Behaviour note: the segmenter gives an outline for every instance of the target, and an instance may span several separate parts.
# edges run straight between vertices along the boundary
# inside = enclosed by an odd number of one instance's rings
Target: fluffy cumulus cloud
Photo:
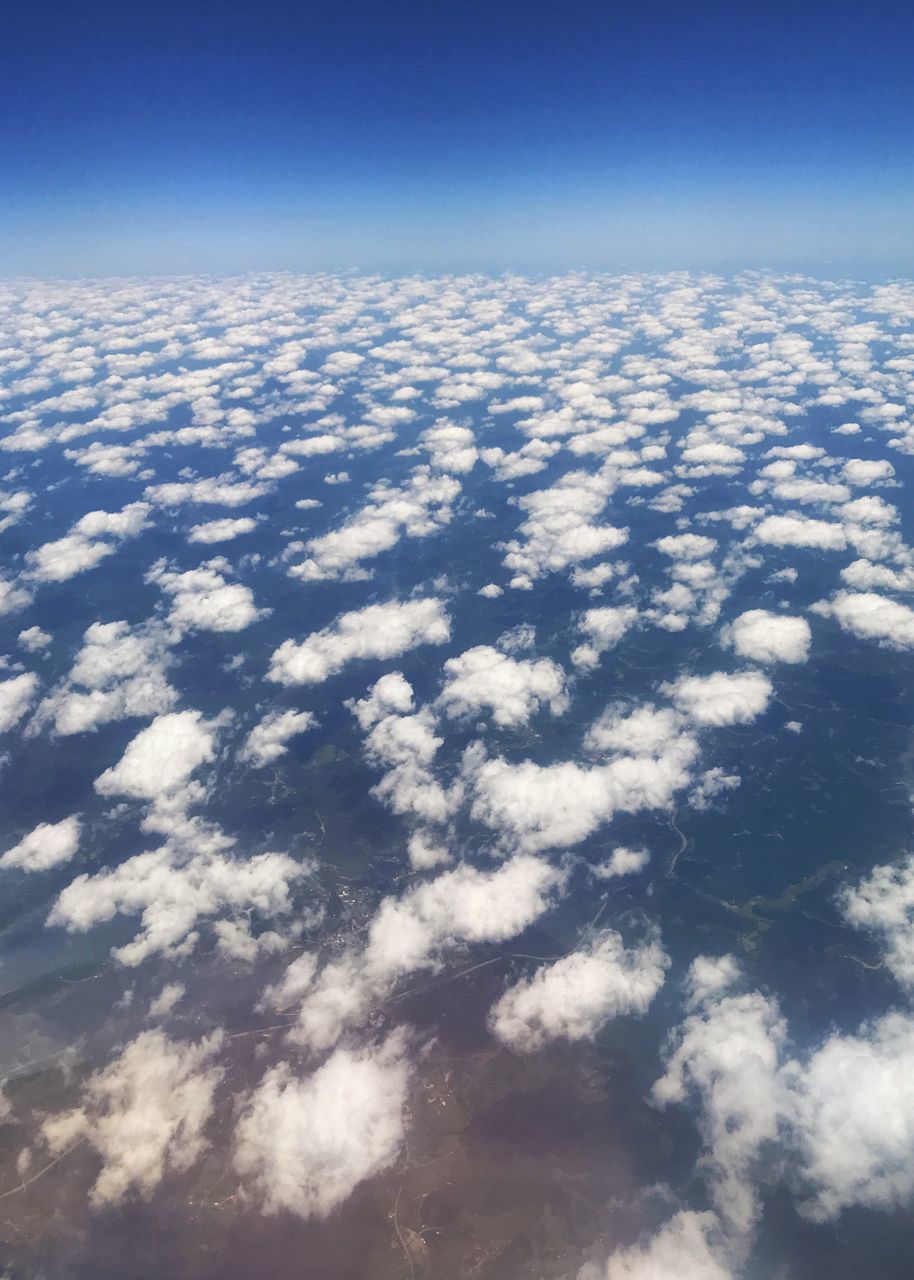
[[[185,791],[191,775],[202,765],[215,759],[215,723],[208,722],[196,711],[171,712],[155,718],[151,724],[132,739],[119,762],[102,773],[96,781],[95,788],[102,796],[123,796],[150,801],[173,797]]]
[[[673,700],[678,709],[698,725],[720,727],[751,722],[764,712],[773,693],[773,687],[769,679],[760,672],[747,671],[735,674],[715,673],[706,677],[684,676],[673,682],[662,686],[662,690]]]
[[[785,1092],[780,1073],[780,1057],[788,1031],[775,1002],[756,992],[721,995],[712,987],[709,999],[699,1004],[683,1023],[674,1042],[665,1074],[653,1085],[652,1100],[662,1107],[697,1094],[701,1108],[701,1126],[706,1148],[705,1160],[712,1201],[733,1238],[749,1240],[760,1212],[756,1180],[758,1161],[766,1146],[775,1142],[785,1110]]]
[[[555,900],[564,885],[565,873],[541,859],[519,855],[489,873],[464,864],[408,891],[402,898],[385,898],[371,923],[365,947],[328,963],[309,988],[301,1005],[293,1038],[318,1049],[333,1045],[347,1026],[363,1020],[373,1001],[380,1002],[404,975],[436,965],[454,948],[473,943],[503,942],[521,933],[541,916]]]
[[[0,733],[4,733],[14,728],[22,719],[34,699],[38,684],[38,677],[33,673],[26,672],[0,682]]]
[[[342,614],[332,626],[313,634],[300,644],[287,639],[273,654],[268,674],[268,679],[287,685],[322,683],[352,661],[395,658],[422,644],[443,644],[450,638],[450,621],[441,599],[419,598],[403,602],[393,601]]]
[[[839,900],[844,918],[854,927],[871,932],[881,942],[885,963],[897,981],[907,988],[914,989],[914,857],[908,856],[896,863],[878,866],[856,885],[843,889]]]
[[[41,823],[0,856],[0,867],[7,868],[15,867],[25,871],[38,872],[52,869],[69,861],[74,857],[79,847],[80,831],[80,819],[74,815],[54,824]]]
[[[90,1193],[93,1204],[99,1207],[121,1203],[130,1193],[148,1198],[167,1174],[186,1171],[195,1163],[205,1146],[205,1127],[213,1108],[214,1095],[224,1073],[213,1061],[224,1040],[219,1031],[196,1043],[171,1040],[157,1029],[140,1033],[110,1065],[93,1075],[86,1084],[79,1108],[48,1118],[42,1126],[42,1137],[55,1156],[83,1140],[100,1158],[103,1165]]]
[[[290,709],[285,711],[277,710],[268,713],[251,731],[245,740],[238,758],[257,767],[263,767],[273,763],[288,752],[288,743],[292,738],[305,732],[314,726],[316,721],[312,713]]]
[[[668,1220],[654,1235],[644,1242],[617,1251],[610,1256],[604,1268],[588,1265],[579,1272],[578,1280],[736,1280],[727,1260],[726,1245],[716,1216],[710,1212],[681,1211]]]
[[[577,668],[592,669],[598,666],[601,654],[616,645],[637,620],[638,612],[634,606],[617,606],[592,609],[585,612],[580,621],[580,628],[587,638],[586,642],[575,648],[570,656],[572,661]]]
[[[804,1066],[795,1065],[788,1072],[793,1089],[791,1118],[799,1151],[801,1176],[807,1195],[800,1205],[805,1215],[816,1221],[833,1221],[847,1207],[856,1206],[884,1210],[910,1205],[914,1197],[914,1017],[895,1011],[866,1025],[853,1035],[831,1034]]]
[[[276,931],[277,919],[288,918],[292,905],[291,891],[294,885],[313,870],[313,864],[279,853],[264,853],[245,859],[224,852],[231,842],[210,833],[189,844],[166,841],[160,848],[135,855],[115,867],[77,876],[59,895],[47,922],[77,934],[120,915],[140,918],[137,936],[112,952],[118,962],[132,968],[156,953],[178,959],[189,954],[198,942],[200,923],[219,917],[214,927],[224,950],[249,958],[285,945]],[[251,933],[251,920],[256,913],[265,926],[256,940]]]
[[[236,632],[244,629],[271,612],[256,607],[251,589],[239,583],[228,583],[224,575],[231,570],[226,560],[217,557],[196,569],[183,572],[169,570],[163,562],[158,562],[147,575],[147,581],[157,584],[172,600],[168,616],[169,623],[180,631],[195,630],[222,632]]]
[[[541,967],[531,976],[508,988],[490,1012],[489,1026],[496,1036],[517,1052],[533,1052],[556,1038],[572,1041],[592,1039],[608,1021],[623,1014],[644,1014],[662,984],[669,961],[657,938],[627,950],[620,934],[612,929],[597,933],[587,946],[551,964]]]
[[[525,724],[541,706],[547,706],[552,715],[561,715],[569,707],[564,672],[550,659],[516,659],[485,645],[472,648],[444,663],[445,678],[439,701],[447,716],[469,717],[490,710],[494,723],[502,727],[515,727]]]
[[[804,618],[776,614],[760,609],[754,609],[740,615],[721,632],[722,643],[733,648],[740,657],[759,662],[776,662],[799,663],[806,661],[811,641],[811,628]]]
[[[841,524],[800,515],[773,515],[765,518],[755,527],[754,536],[757,541],[778,547],[807,548],[822,550],[844,550],[847,542],[845,531]]]
[[[148,524],[149,504],[139,502],[128,505],[119,512],[92,511],[83,516],[64,537],[42,545],[27,554],[29,576],[38,583],[61,583],[90,569],[115,552],[122,541],[139,533]]]
[[[178,697],[167,677],[167,669],[172,659],[168,636],[160,626],[145,623],[132,628],[123,620],[106,623],[96,622],[88,627],[69,673],[42,701],[27,729],[27,733],[35,733],[50,722],[56,734],[69,735],[91,731],[108,722],[135,717],[150,717],[169,711]]]
[[[705,874],[687,859],[663,880],[674,839],[700,847],[712,812],[757,789],[759,730],[781,675],[799,699],[814,630],[837,659],[861,642],[899,652],[884,672],[896,684],[914,640],[914,561],[903,496],[914,446],[910,285],[626,273],[618,277],[391,279],[367,275],[13,283],[0,287],[0,450],[9,460],[0,494],[0,529],[11,541],[0,601],[9,632],[0,678],[1,760],[11,804],[0,861],[14,896],[53,893],[49,945],[83,951],[97,927],[120,967],[127,995],[110,1014],[126,1048],[84,1081],[72,1111],[31,1118],[56,1156],[83,1146],[54,1176],[77,1180],[96,1162],[95,1204],[147,1194],[199,1156],[211,1126],[219,1164],[232,1170],[246,1211],[328,1217],[359,1186],[401,1159],[411,1074],[431,1083],[434,1039],[449,980],[503,952],[554,951],[519,939],[554,910],[581,941],[565,956],[522,960],[490,1007],[489,1034],[536,1076],[556,1044],[571,1062],[595,1036],[625,1034],[616,1017],[665,1019],[649,1100],[699,1130],[695,1165],[661,1190],[633,1187],[631,1208],[655,1206],[644,1234],[606,1249],[575,1236],[594,1258],[587,1280],[723,1280],[752,1273],[765,1188],[777,1184],[811,1223],[832,1223],[854,1207],[887,1212],[914,1204],[914,1032],[906,1002],[914,983],[914,861],[905,854],[854,878],[836,898],[857,947],[807,954],[816,990],[844,965],[874,1000],[862,1025],[798,999],[790,1028],[776,994],[752,981],[757,954],[693,956],[684,985],[660,990],[669,966],[660,938],[687,938],[699,898],[660,890]],[[170,1040],[155,1021],[196,1018],[210,972],[265,1019],[236,1039]],[[881,757],[837,718],[833,746],[843,760],[859,753],[859,784],[888,790],[901,765]],[[791,874],[812,900],[832,893],[803,849]],[[698,628],[717,633],[730,670],[714,670]],[[269,694],[278,686],[311,686],[309,711]],[[415,1013],[419,1034],[378,1030],[394,1011]],[[313,826],[322,867],[300,853]],[[775,919],[758,943],[777,948],[783,936]],[[253,827],[243,793],[252,784],[260,797]],[[704,758],[739,743],[741,760]]]
[[[235,1132],[234,1164],[249,1195],[258,1199],[267,1213],[291,1212],[305,1218],[325,1218],[343,1203],[360,1183],[388,1169],[398,1157],[404,1141],[404,1109],[411,1076],[403,1032],[394,1032],[381,1044],[360,1049],[338,1048],[314,1074],[303,1078],[284,1062],[270,1069],[244,1105]]]
[[[251,517],[217,519],[195,525],[189,531],[188,540],[195,543],[210,544],[219,543],[232,540],[244,534],[253,532],[257,525],[257,520]]]
[[[814,608],[818,613],[835,618],[842,629],[861,639],[874,641],[884,647],[899,650],[914,648],[914,609],[873,592],[857,592],[839,591],[828,601],[819,602]]]

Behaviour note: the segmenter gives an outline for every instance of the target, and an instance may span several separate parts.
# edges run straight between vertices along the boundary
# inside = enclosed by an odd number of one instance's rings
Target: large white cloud
[[[532,976],[509,987],[490,1011],[489,1025],[496,1037],[518,1052],[533,1052],[556,1038],[572,1041],[592,1039],[609,1020],[624,1014],[641,1014],[646,1011],[663,982],[669,961],[657,938],[627,950],[620,934],[612,929],[596,934],[588,945],[551,964],[540,967]]]
[[[722,642],[734,649],[739,656],[758,662],[776,662],[801,663],[807,660],[812,631],[804,618],[775,614],[758,608],[739,615],[721,633]]]
[[[51,869],[71,860],[79,849],[80,821],[75,815],[56,823],[41,823],[0,856],[0,868],[16,867],[26,871],[42,871]]]
[[[886,647],[900,650],[914,647],[914,609],[873,592],[857,592],[839,591],[828,601],[819,602],[814,608],[820,614],[834,617],[843,629],[862,639],[873,640]]]
[[[340,615],[331,627],[314,633],[300,644],[288,639],[272,655],[268,679],[287,685],[321,683],[355,660],[395,658],[422,644],[442,644],[450,637],[450,621],[442,600],[434,598],[421,598],[403,602],[390,601]]]
[[[490,646],[480,645],[466,651],[458,657],[447,660],[444,665],[445,681],[438,701],[448,716],[471,716],[490,709],[495,724],[504,727],[515,727],[526,723],[541,705],[547,706],[552,715],[562,715],[567,708],[568,700],[564,671],[550,659],[515,659]]]
[[[260,1201],[268,1214],[287,1210],[304,1218],[326,1218],[351,1195],[357,1185],[389,1168],[396,1160],[404,1143],[404,1109],[410,1077],[404,1034],[395,1031],[379,1046],[360,1049],[338,1048],[313,1075],[301,1078],[285,1063],[272,1067],[244,1104],[235,1132],[234,1165],[252,1195]]]
[[[0,733],[9,731],[16,726],[23,717],[34,699],[38,684],[38,678],[34,673],[26,672],[0,682]]]
[[[718,673],[703,677],[684,676],[669,684],[662,685],[662,689],[675,703],[678,708],[698,725],[719,727],[750,723],[763,713],[773,693],[773,687],[769,679],[761,672],[747,671],[734,674]]]
[[[224,1071],[212,1062],[224,1039],[219,1031],[196,1043],[172,1041],[159,1030],[149,1030],[134,1039],[111,1064],[88,1079],[79,1108],[48,1118],[42,1126],[42,1137],[56,1156],[82,1140],[88,1143],[102,1160],[102,1169],[90,1193],[91,1202],[98,1207],[121,1203],[131,1192],[148,1198],[168,1173],[186,1171],[195,1163],[205,1146],[204,1128],[212,1112],[215,1092]]]

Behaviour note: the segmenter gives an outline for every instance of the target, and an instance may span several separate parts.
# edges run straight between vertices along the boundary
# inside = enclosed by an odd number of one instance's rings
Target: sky
[[[543,272],[585,270],[761,267],[878,277],[909,274],[914,206],[914,84],[910,72],[914,11],[898,4],[775,3],[757,7],[717,3],[481,3],[225,1],[110,3],[105,0],[14,0],[4,7],[0,86],[0,167],[5,185],[0,224],[0,271],[9,274],[67,275],[302,270]]]

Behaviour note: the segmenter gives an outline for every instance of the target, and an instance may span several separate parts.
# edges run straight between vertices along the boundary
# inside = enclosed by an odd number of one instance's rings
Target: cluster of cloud
[[[46,734],[50,770],[88,733],[102,757],[94,785],[60,822],[38,812],[16,821],[0,869],[57,874],[131,815],[161,843],[77,874],[55,899],[48,921],[74,935],[123,916],[137,929],[114,958],[130,968],[157,956],[176,966],[203,942],[238,965],[286,950],[320,914],[301,892],[316,863],[281,851],[251,852],[198,811],[219,806],[220,761],[232,757],[232,777],[268,767],[302,787],[288,744],[318,723],[312,711],[269,705],[270,685],[313,686],[322,724],[364,757],[373,798],[391,811],[405,875],[345,914],[334,944],[303,951],[265,988],[261,1007],[289,1010],[295,1061],[275,1060],[237,1104],[232,1161],[250,1205],[315,1218],[332,1213],[361,1181],[389,1169],[402,1149],[411,1065],[405,1032],[372,1039],[373,1016],[408,977],[518,936],[558,903],[583,858],[589,888],[606,895],[607,926],[508,986],[490,1012],[490,1033],[516,1054],[592,1040],[614,1018],[646,1013],[670,967],[656,922],[631,946],[615,898],[643,892],[654,916],[665,908],[643,877],[650,855],[614,832],[602,851],[579,848],[619,817],[722,805],[736,786],[732,740],[750,757],[745,725],[777,726],[776,684],[799,678],[820,644],[870,644],[902,653],[914,647],[914,550],[904,541],[901,495],[914,445],[910,287],[702,277],[398,280],[355,276],[3,286],[0,305],[12,338],[0,351],[3,480],[0,533],[15,540],[0,587],[0,617],[15,619],[0,680],[0,727],[8,750]],[[912,1198],[911,1018],[891,1011],[795,1053],[776,997],[741,985],[733,959],[695,959],[652,1102],[696,1108],[710,1208],[680,1208],[648,1239],[614,1252],[600,1271],[609,1280],[721,1280],[742,1270],[762,1214],[759,1168],[770,1156],[810,1220],[829,1222],[850,1206],[886,1209]],[[230,1045],[217,1034],[195,1046],[147,1030],[85,1085],[83,1106],[43,1123],[52,1154],[84,1141],[102,1160],[94,1204],[146,1193],[199,1156]],[[914,869],[906,859],[875,869],[839,897],[844,922],[874,937],[887,970],[906,991],[914,981]],[[206,691],[191,690],[185,655],[217,643],[230,712],[214,717]],[[370,662],[362,696],[338,693],[353,716],[336,719],[331,681]],[[143,720],[124,750],[106,725]],[[168,983],[151,1016],[166,1016],[181,984]],[[300,1047],[330,1056],[307,1073],[298,1066]],[[640,663],[641,649],[670,663],[662,672]]]

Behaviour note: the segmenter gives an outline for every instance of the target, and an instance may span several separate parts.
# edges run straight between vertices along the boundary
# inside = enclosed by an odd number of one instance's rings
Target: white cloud
[[[132,739],[119,762],[101,774],[95,783],[95,788],[101,796],[122,795],[153,801],[182,791],[193,772],[215,758],[215,724],[204,721],[201,714],[195,710],[162,714]]]
[[[192,1166],[205,1147],[204,1128],[212,1111],[214,1094],[224,1072],[211,1062],[224,1040],[219,1031],[195,1044],[171,1040],[158,1030],[142,1032],[111,1064],[88,1079],[80,1108],[45,1120],[41,1134],[55,1156],[80,1140],[85,1140],[102,1159],[102,1169],[89,1195],[95,1207],[121,1203],[131,1191],[148,1198],[168,1172],[184,1172]]]
[[[735,1280],[726,1258],[726,1250],[716,1215],[710,1212],[681,1211],[673,1216],[647,1242],[618,1250],[610,1256],[604,1269],[588,1265],[579,1272],[578,1280]]]
[[[312,1076],[300,1079],[285,1062],[270,1069],[246,1101],[235,1131],[234,1165],[247,1187],[268,1214],[287,1210],[304,1218],[325,1218],[341,1205],[360,1183],[388,1169],[396,1161],[404,1141],[403,1114],[410,1077],[403,1032],[394,1032],[379,1046],[360,1049],[338,1048]]]
[[[898,982],[914,990],[914,856],[909,856],[899,862],[878,866],[856,886],[847,888],[840,894],[842,912],[846,920],[854,927],[871,931],[879,937],[884,949],[884,962]]]
[[[643,1014],[662,985],[669,961],[657,938],[627,950],[619,933],[604,929],[584,948],[537,970],[532,976],[509,987],[490,1011],[489,1027],[497,1037],[517,1052],[530,1053],[559,1038],[571,1041],[592,1039],[610,1019],[627,1014]]]
[[[75,878],[59,895],[47,922],[79,933],[118,915],[140,916],[138,936],[112,953],[119,962],[132,968],[154,954],[178,957],[188,954],[198,942],[198,923],[218,915],[244,921],[250,912],[257,912],[267,921],[287,916],[291,909],[290,887],[314,868],[310,862],[298,862],[282,853],[263,853],[244,860],[226,856],[221,849],[232,842],[223,839],[220,847],[185,848],[169,842],[155,850],[135,855],[118,866]]]
[[[644,849],[632,849],[622,846],[618,846],[612,852],[609,858],[598,864],[592,865],[591,870],[597,879],[606,880],[640,872],[647,866],[650,859],[648,851]]]
[[[775,515],[764,518],[755,528],[753,536],[756,541],[782,547],[803,547],[824,550],[843,550],[846,546],[846,536],[844,528],[841,524],[820,520],[800,515]]]
[[[311,712],[290,709],[285,711],[277,710],[267,714],[260,723],[253,728],[243,744],[238,759],[251,763],[256,767],[263,767],[272,763],[287,753],[287,741],[311,728],[317,723]]]
[[[0,868],[16,867],[29,872],[45,871],[61,865],[74,857],[79,847],[80,823],[78,816],[74,815],[54,824],[41,823],[3,854],[0,858]]]
[[[166,668],[171,659],[168,647],[169,638],[160,625],[146,624],[131,629],[124,620],[110,623],[93,623],[86,630],[83,644],[68,675],[41,703],[27,730],[29,734],[36,732],[48,721],[52,721],[56,733],[66,735],[94,730],[98,725],[125,718],[151,716],[169,711],[178,696],[166,679]]]
[[[33,626],[21,631],[18,636],[19,645],[29,653],[41,653],[52,643],[52,636],[38,626]]]
[[[210,544],[232,540],[244,534],[252,532],[257,526],[258,521],[250,517],[230,518],[218,519],[192,526],[189,532],[188,541],[192,543]]]
[[[839,591],[828,601],[823,601],[813,606],[814,611],[822,615],[834,617],[843,629],[862,639],[873,640],[885,647],[900,650],[914,647],[914,610],[906,606],[875,593]]]
[[[721,631],[722,643],[734,649],[739,656],[760,662],[776,662],[801,663],[807,660],[811,637],[811,630],[807,621],[803,618],[771,613],[762,609],[753,609],[740,615]]]
[[[502,834],[503,839],[527,851],[567,847],[585,839],[616,813],[669,807],[676,793],[690,783],[689,770],[697,754],[697,743],[689,734],[675,733],[661,744],[656,753],[618,754],[609,763],[586,767],[570,761],[544,766],[529,760],[514,764],[498,758],[481,762],[473,775],[474,796],[472,816]]]
[[[760,672],[748,671],[734,674],[716,673],[705,677],[683,676],[674,682],[661,686],[663,692],[673,699],[679,709],[699,725],[720,727],[729,725],[750,723],[763,713],[773,693],[773,687],[769,679]]]
[[[796,1063],[789,1070],[793,1087],[791,1118],[801,1160],[801,1177],[813,1190],[800,1209],[816,1222],[833,1221],[844,1209],[854,1206],[886,1210],[910,1205],[914,1196],[914,1017],[894,1011],[866,1025],[855,1035],[832,1034],[802,1068]]]
[[[686,560],[703,559],[712,553],[718,545],[716,540],[707,536],[690,533],[685,533],[680,535],[672,535],[661,538],[653,544],[663,554],[675,560]]]
[[[0,732],[7,732],[16,726],[25,714],[34,699],[38,684],[38,678],[34,673],[26,672],[4,681],[0,682]]]
[[[780,1055],[788,1032],[775,1003],[757,992],[717,997],[718,987],[700,975],[698,981],[710,997],[687,1016],[675,1038],[665,1074],[654,1085],[651,1098],[658,1107],[685,1100],[693,1091],[701,1098],[701,1128],[706,1150],[703,1163],[709,1173],[712,1202],[735,1238],[748,1241],[760,1214],[755,1179],[759,1157],[766,1145],[775,1142],[786,1106],[784,1085],[780,1075]]]
[[[579,623],[579,627],[589,638],[589,642],[576,647],[571,653],[571,660],[575,666],[584,669],[594,669],[599,663],[600,655],[618,642],[635,623],[638,617],[638,610],[631,606],[617,606],[592,609],[585,612]]]
[[[146,575],[146,580],[157,585],[173,599],[168,616],[169,623],[180,631],[203,630],[218,632],[236,632],[267,616],[271,610],[256,608],[252,591],[244,585],[226,582],[224,574],[230,567],[224,559],[216,558],[191,571],[181,572],[168,570],[164,561],[158,561]]]
[[[332,626],[313,634],[299,644],[288,639],[274,652],[267,678],[285,685],[322,683],[353,660],[384,659],[397,657],[421,644],[442,644],[450,638],[450,622],[441,599],[421,598],[404,602],[390,601],[340,615]]]
[[[481,644],[444,663],[445,679],[438,703],[449,717],[470,717],[488,708],[496,725],[503,727],[517,727],[526,723],[543,706],[547,706],[552,715],[562,715],[569,706],[564,671],[550,659],[514,659],[489,646]]]

